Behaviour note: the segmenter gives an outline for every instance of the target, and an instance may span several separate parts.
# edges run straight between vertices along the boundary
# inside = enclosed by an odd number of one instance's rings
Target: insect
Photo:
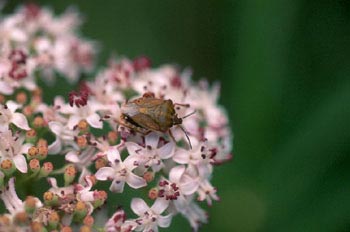
[[[188,107],[190,106],[186,104],[173,103],[170,99],[166,100],[157,98],[155,98],[154,93],[146,92],[143,96],[134,100],[127,102],[121,106],[121,110],[120,123],[127,127],[143,134],[146,134],[152,131],[156,131],[166,133],[167,131],[174,141],[175,140],[171,132],[170,128],[176,125],[180,127],[185,134],[188,141],[191,149],[192,149],[191,143],[189,139],[188,135],[186,131],[181,125],[183,119],[193,114],[194,112],[191,113],[182,118],[179,118],[176,113],[175,108],[176,105]]]

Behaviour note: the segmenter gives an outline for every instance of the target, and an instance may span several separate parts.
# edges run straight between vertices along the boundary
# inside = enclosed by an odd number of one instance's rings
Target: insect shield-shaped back
[[[181,126],[182,122],[182,118],[178,118],[174,108],[174,104],[171,99],[166,100],[157,98],[155,98],[153,93],[146,93],[141,97],[136,99],[128,102],[122,105],[121,110],[121,124],[127,127],[143,134],[147,134],[151,131],[156,131],[165,133],[169,131],[170,136],[174,139],[171,133],[170,128],[175,125],[179,125],[182,130],[186,133],[186,137],[188,138],[187,133]]]

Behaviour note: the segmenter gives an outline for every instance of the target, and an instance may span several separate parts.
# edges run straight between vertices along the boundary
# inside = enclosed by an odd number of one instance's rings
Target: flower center
[[[165,180],[159,182],[159,189],[158,196],[161,197],[165,197],[166,200],[176,200],[180,194],[179,188],[175,183],[171,183]]]

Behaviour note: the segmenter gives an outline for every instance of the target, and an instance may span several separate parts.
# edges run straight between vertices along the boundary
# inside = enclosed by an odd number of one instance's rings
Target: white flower
[[[196,175],[205,177],[209,176],[212,172],[212,166],[213,160],[208,150],[207,149],[207,145],[205,141],[199,141],[195,138],[194,137],[190,137],[190,139],[193,145],[193,147],[191,150],[187,150],[182,148],[178,148],[175,153],[173,157],[174,161],[180,164],[188,164],[190,169],[194,169],[193,173],[191,174],[196,173]]]
[[[16,110],[21,106],[13,101],[8,101],[7,100],[6,105],[0,105],[0,131],[3,131],[8,130],[10,122],[14,124],[18,127],[24,130],[30,130],[26,117],[21,113],[16,112]]]
[[[4,203],[6,208],[10,214],[10,218],[13,219],[14,216],[18,213],[24,212],[25,210],[25,205],[23,201],[18,198],[15,187],[15,178],[13,177],[9,179],[8,184],[7,186],[2,189],[0,196]],[[36,208],[38,208],[42,206],[42,204],[38,198],[35,198],[36,202]]]
[[[136,228],[137,224],[135,221],[131,220],[126,220],[126,215],[124,211],[125,210],[120,209],[118,210],[117,210],[107,222],[104,228],[106,232],[128,232],[132,231]]]
[[[61,123],[60,122],[52,121],[53,122],[49,122],[49,127],[52,132],[56,135],[56,139],[53,143],[49,145],[49,153],[52,154],[57,154],[62,151],[63,148],[70,146],[78,150],[78,148],[74,140],[74,137],[78,135],[79,131],[77,130],[72,130],[65,126]]]
[[[86,120],[88,124],[92,127],[97,128],[102,128],[103,124],[100,117],[96,112],[100,109],[104,107],[98,102],[94,101],[87,101],[87,104],[79,107],[75,105],[71,106],[67,104],[61,105],[59,112],[65,115],[69,116],[69,118],[67,124],[68,128],[72,130],[81,120]]]
[[[24,206],[23,201],[20,200],[17,195],[15,188],[14,181],[15,183],[15,179],[13,176],[9,181],[7,187],[4,187],[0,196],[4,203],[6,208],[12,216],[15,216],[16,213],[25,211],[24,210]]]
[[[181,211],[184,207],[187,201],[184,197],[190,195],[197,191],[199,183],[198,182],[198,178],[193,178],[185,173],[186,168],[183,164],[172,168],[169,174],[169,181],[164,178],[162,178],[158,185],[159,187],[158,197],[168,200],[173,202],[175,207],[177,211]]]
[[[12,160],[18,170],[23,173],[27,173],[28,170],[25,156],[23,154],[27,153],[29,148],[33,145],[29,144],[23,144],[24,140],[23,136],[16,135],[14,138],[12,135],[12,131],[10,130],[6,130],[8,131],[0,131],[0,162],[6,159]]]
[[[80,171],[85,169],[91,165],[94,159],[96,150],[95,147],[91,146],[90,146],[84,150],[76,151],[77,150],[72,150],[68,152],[65,156],[65,159],[70,162],[74,164],[77,168]]]
[[[168,208],[168,201],[164,201],[163,199],[158,198],[151,207],[148,207],[144,200],[140,198],[133,198],[131,203],[131,207],[132,211],[140,217],[135,220],[138,225],[135,230],[137,231],[150,232],[158,232],[158,226],[162,228],[166,228],[170,226],[171,221],[172,217],[172,213],[165,216],[160,215]]]
[[[139,165],[147,169],[151,167],[154,172],[158,172],[164,165],[162,160],[171,158],[174,153],[175,145],[173,141],[170,141],[163,145],[158,148],[159,141],[160,143],[160,138],[158,134],[153,132],[145,136],[145,147],[144,147],[132,142],[127,142],[126,145],[128,151],[130,155],[136,156],[138,157],[137,161]]]
[[[119,152],[116,147],[111,147],[106,153],[108,160],[110,163],[111,167],[103,167],[98,170],[95,175],[98,180],[106,180],[108,179],[113,180],[109,189],[113,192],[123,192],[125,181],[131,188],[137,189],[146,186],[146,181],[142,178],[133,173],[132,174],[132,170],[136,168],[137,158],[136,156],[130,155],[122,162]]]
[[[206,200],[208,205],[211,206],[212,204],[212,199],[217,201],[220,200],[216,193],[217,190],[211,184],[208,179],[202,178],[199,183],[199,187],[197,191],[198,195],[199,195],[197,199],[200,201]]]
[[[48,178],[47,179],[48,183],[51,185],[51,189],[50,187],[49,191],[55,194],[61,198],[62,199],[69,199],[70,196],[74,194],[74,186],[72,185],[64,187],[58,187],[56,179],[52,177]]]
[[[193,229],[193,231],[198,231],[199,226],[203,223],[206,223],[207,221],[207,213],[195,203],[191,197],[185,199],[187,199],[186,205],[180,213],[188,220],[190,224]]]

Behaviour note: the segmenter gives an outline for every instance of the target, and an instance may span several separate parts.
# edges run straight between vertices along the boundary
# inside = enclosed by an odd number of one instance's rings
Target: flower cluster
[[[109,232],[130,231],[158,231],[158,227],[170,227],[172,217],[179,214],[187,219],[194,230],[207,221],[207,214],[200,206],[199,202],[204,201],[209,205],[218,200],[217,190],[211,183],[214,167],[231,159],[231,144],[232,138],[225,110],[217,105],[219,85],[210,86],[206,81],[192,82],[190,70],[181,71],[175,66],[166,65],[152,69],[150,60],[144,55],[133,60],[125,58],[111,59],[106,68],[101,69],[93,79],[81,79],[83,73],[94,69],[93,60],[96,49],[93,43],[78,37],[77,31],[80,20],[76,11],[70,10],[57,18],[47,9],[31,4],[18,9],[14,15],[1,18],[0,26],[0,197],[8,212],[0,216],[0,231],[72,231],[79,227],[81,231],[92,231],[96,229]],[[45,86],[60,76],[71,82],[79,81],[79,87],[66,96],[56,96],[53,103],[44,102],[42,92],[53,87]],[[127,208],[119,208],[109,219],[103,211],[107,199],[113,195],[124,195],[127,188],[138,196],[131,199],[130,208],[135,215],[127,215]],[[33,192],[30,187],[44,179],[48,181],[38,191],[43,190],[40,196],[28,196],[23,202],[17,195],[17,190]],[[64,160],[63,166],[56,167],[56,160]],[[119,202],[109,202],[117,207]],[[105,190],[103,181],[109,186]]]

